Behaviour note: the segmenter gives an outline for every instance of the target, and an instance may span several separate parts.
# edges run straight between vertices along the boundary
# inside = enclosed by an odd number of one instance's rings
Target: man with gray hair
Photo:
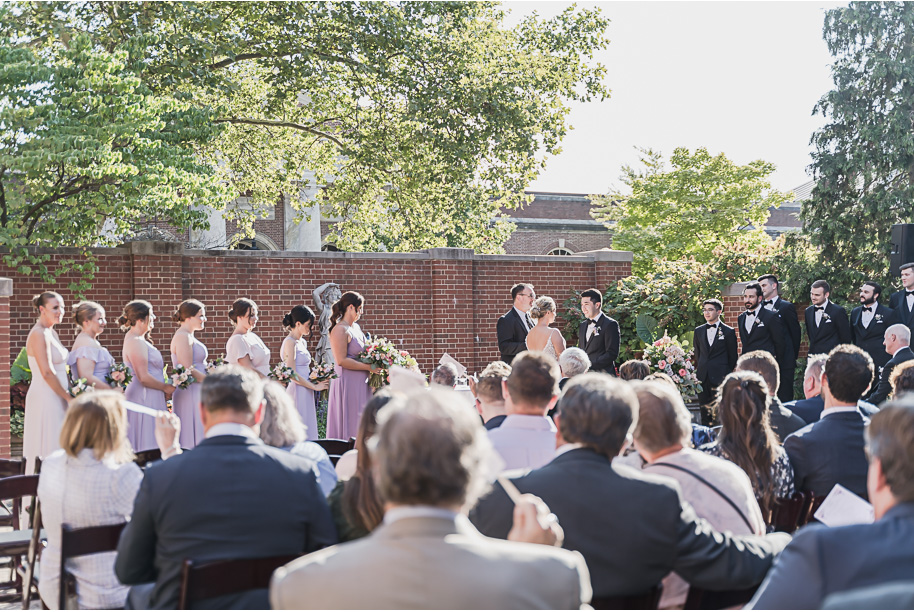
[[[451,391],[433,389],[391,401],[379,414],[378,432],[372,439],[378,491],[385,502],[385,521],[368,537],[303,557],[275,571],[271,586],[272,609],[576,609],[590,601],[589,576],[581,554],[552,547],[484,538],[463,515],[489,487],[492,446],[476,418]],[[525,542],[549,532],[540,527],[533,504],[524,500],[517,508],[517,522],[509,537]]]
[[[808,424],[818,421],[824,406],[824,400],[821,395],[821,373],[827,358],[827,354],[812,354],[807,357],[806,367],[804,373],[803,389],[805,399],[797,400],[784,404],[787,408],[804,420]]]
[[[201,416],[206,438],[193,450],[147,467],[130,520],[120,538],[114,572],[122,583],[133,586],[126,607],[134,609],[176,609],[184,560],[238,559],[304,554],[336,543],[337,532],[310,461],[280,449],[265,445],[255,433],[264,413],[262,384],[257,374],[248,368],[232,365],[222,367],[207,376],[201,385]],[[204,609],[267,609],[269,601],[265,588],[197,602]]]
[[[900,364],[914,359],[914,352],[910,349],[911,331],[907,325],[896,323],[886,329],[883,342],[886,352],[893,356],[882,369],[876,389],[864,399],[871,404],[878,405],[887,399],[891,391],[890,377],[893,369]]]
[[[559,390],[564,389],[565,384],[572,378],[590,370],[592,364],[589,357],[585,351],[577,347],[568,347],[559,356],[558,361],[562,377],[559,383]]]
[[[698,518],[691,506],[683,501],[678,485],[670,479],[645,474],[635,468],[612,464],[612,459],[621,453],[638,418],[638,399],[631,384],[605,374],[591,373],[576,377],[563,391],[558,418],[561,445],[550,463],[512,481],[521,492],[539,496],[557,516],[565,531],[564,547],[582,553],[591,573],[595,608],[601,607],[601,599],[641,594],[656,586],[669,572],[676,571],[691,584],[708,589],[745,589],[761,582],[776,555],[790,539],[786,534],[738,537],[717,531],[705,520]],[[470,517],[483,534],[503,538],[509,534],[514,507],[504,489],[499,486],[478,504]]]

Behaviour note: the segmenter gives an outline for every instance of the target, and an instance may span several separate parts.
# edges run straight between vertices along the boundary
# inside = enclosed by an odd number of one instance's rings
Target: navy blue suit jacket
[[[808,424],[818,421],[821,413],[824,408],[824,400],[820,394],[808,399],[801,399],[783,404],[794,413],[804,420]]]
[[[904,347],[885,364],[879,377],[878,383],[872,393],[864,399],[869,402],[877,406],[886,400],[891,391],[891,385],[889,380],[894,368],[908,361],[914,360],[914,352],[908,347]]]

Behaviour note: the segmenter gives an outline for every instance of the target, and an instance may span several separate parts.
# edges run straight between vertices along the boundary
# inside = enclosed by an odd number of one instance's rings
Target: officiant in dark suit
[[[808,355],[818,353],[827,354],[839,344],[852,344],[853,339],[847,314],[844,308],[829,301],[830,291],[830,284],[824,280],[817,280],[812,284],[810,292],[811,305],[805,310],[805,321],[809,343]]]
[[[714,400],[716,389],[727,375],[734,370],[738,356],[737,337],[734,329],[720,321],[723,305],[721,301],[716,299],[708,299],[703,302],[702,308],[706,323],[695,328],[693,339],[694,355],[696,366],[696,375],[702,386],[702,390],[698,395],[698,400],[703,408]]]
[[[890,299],[889,307],[895,311],[897,322],[904,324],[910,329],[914,329],[914,262],[904,264],[900,268],[901,280],[903,285],[903,289],[893,294]]]
[[[747,284],[743,292],[745,311],[739,315],[737,325],[742,345],[742,355],[757,350],[767,351],[780,363],[786,350],[786,335],[779,315],[775,312],[762,307],[763,294],[760,284],[756,281]]]
[[[510,364],[516,355],[527,350],[526,343],[526,337],[533,325],[528,313],[536,297],[533,285],[526,283],[518,283],[512,287],[511,292],[513,303],[513,308],[497,320],[497,338],[502,361]]]
[[[579,347],[587,353],[591,361],[591,371],[605,372],[612,375],[617,375],[616,362],[618,358],[621,342],[621,335],[618,322],[602,313],[602,295],[595,289],[589,289],[581,293],[581,309],[586,319],[579,325]]]
[[[801,330],[795,306],[779,296],[780,283],[774,274],[766,274],[757,279],[762,289],[763,295],[763,307],[775,312],[780,316],[786,336],[784,356],[779,362],[780,374],[780,383],[777,397],[783,402],[793,401],[796,364],[799,354],[801,339]]]
[[[879,303],[879,299],[882,292],[882,286],[874,281],[867,281],[860,287],[860,300],[861,306],[854,308],[850,316],[851,330],[854,344],[870,355],[878,373],[885,366],[890,357],[883,345],[884,335],[887,328],[895,322],[893,310]]]

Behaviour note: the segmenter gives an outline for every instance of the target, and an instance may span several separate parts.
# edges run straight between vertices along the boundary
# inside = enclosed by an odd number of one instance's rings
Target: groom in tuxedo
[[[709,299],[703,302],[702,308],[706,323],[694,329],[693,343],[696,366],[696,375],[702,386],[702,390],[698,395],[699,404],[704,408],[714,400],[716,389],[727,375],[734,370],[737,360],[737,338],[735,330],[719,321],[723,306],[721,300]]]
[[[512,362],[516,355],[527,350],[526,343],[526,337],[533,325],[528,313],[536,297],[532,283],[519,283],[512,287],[511,292],[513,307],[509,312],[499,318],[497,324],[497,338],[502,361],[508,364]]]
[[[580,348],[586,352],[591,362],[591,371],[605,372],[613,376],[617,375],[616,365],[621,343],[621,335],[618,322],[602,313],[602,295],[595,289],[589,289],[581,293],[581,309],[586,319],[580,324],[578,335]]]
[[[903,289],[893,294],[890,299],[889,307],[895,311],[895,315],[897,322],[904,324],[910,329],[914,330],[914,262],[904,264],[900,268],[900,272]]]
[[[853,340],[847,314],[844,308],[829,301],[830,291],[830,284],[824,280],[817,280],[811,285],[810,294],[811,305],[805,310],[805,321],[809,343],[809,349],[808,354],[827,354],[839,344],[852,344]]]
[[[759,282],[752,282],[747,284],[743,294],[745,310],[738,318],[738,327],[742,348],[742,355],[757,350],[768,351],[780,364],[786,351],[786,335],[779,315],[775,312],[762,307],[763,293]]]
[[[782,402],[793,401],[795,370],[801,342],[801,331],[795,306],[779,296],[779,282],[776,276],[772,274],[767,274],[756,279],[763,291],[763,308],[777,312],[781,319],[786,334],[784,356],[779,362],[780,378],[778,397]]]
[[[850,319],[853,343],[869,354],[873,360],[877,373],[881,372],[883,368],[889,360],[890,356],[885,349],[883,343],[885,333],[889,326],[896,322],[891,309],[878,302],[882,292],[882,286],[874,281],[866,281],[860,288],[860,306],[853,309]]]

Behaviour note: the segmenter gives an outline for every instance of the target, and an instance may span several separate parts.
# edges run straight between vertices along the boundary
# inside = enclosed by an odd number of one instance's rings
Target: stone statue
[[[328,282],[315,289],[313,293],[314,302],[319,315],[317,322],[317,327],[321,336],[315,350],[315,359],[317,363],[335,365],[329,337],[331,322],[332,305],[339,300],[342,294],[340,286],[332,282]]]

